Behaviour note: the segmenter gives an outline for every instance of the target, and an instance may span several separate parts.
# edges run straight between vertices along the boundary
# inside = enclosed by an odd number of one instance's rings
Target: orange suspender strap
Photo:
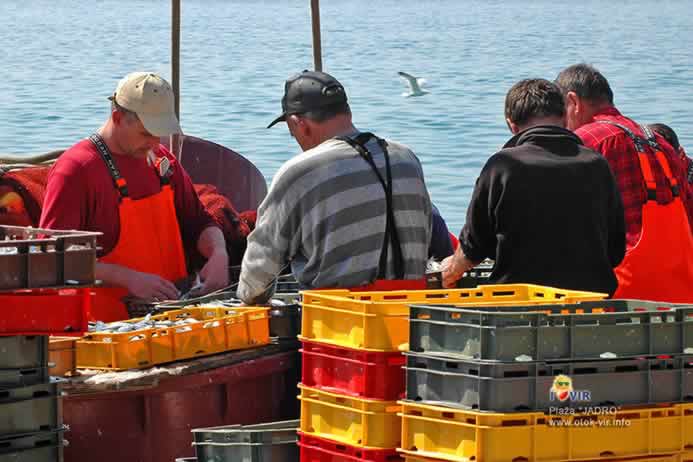
[[[650,128],[646,126],[641,127],[647,138],[648,143],[653,149],[655,153],[655,158],[660,165],[665,176],[670,186],[673,196],[675,197],[679,195],[679,190],[678,183],[671,170],[669,162],[662,150],[656,141],[654,134]]]
[[[653,146],[650,141],[636,135],[627,127],[621,124],[612,121],[600,120],[596,122],[615,126],[623,131],[634,143],[637,153],[646,189],[647,200],[656,200],[656,183],[652,168],[650,161],[650,157],[647,153],[645,147],[647,145]],[[658,146],[654,151],[659,151]]]

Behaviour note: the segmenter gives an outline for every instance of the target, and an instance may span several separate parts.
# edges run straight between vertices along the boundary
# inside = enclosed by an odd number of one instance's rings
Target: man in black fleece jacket
[[[505,103],[505,113],[507,124],[514,135],[501,150],[488,160],[477,181],[467,213],[466,222],[459,237],[460,245],[454,255],[444,260],[444,285],[452,288],[463,273],[486,258],[495,259],[495,267],[490,279],[492,283],[531,283],[567,289],[585,290],[612,294],[618,285],[613,270],[623,259],[625,251],[625,228],[623,207],[618,189],[607,161],[599,154],[583,146],[581,140],[565,128],[565,106],[560,90],[555,84],[543,79],[530,79],[518,82],[508,92]]]

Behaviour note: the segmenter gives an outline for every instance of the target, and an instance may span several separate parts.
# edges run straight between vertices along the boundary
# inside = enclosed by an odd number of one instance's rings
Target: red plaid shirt
[[[627,248],[629,249],[637,243],[640,236],[642,225],[642,208],[647,198],[643,177],[635,145],[625,132],[616,126],[596,122],[602,120],[616,122],[628,128],[638,136],[646,137],[637,124],[624,116],[613,106],[603,110],[594,116],[594,122],[584,125],[575,131],[587,147],[599,152],[606,158],[612,169],[622,196],[625,214]],[[670,167],[680,186],[681,196],[688,211],[689,223],[693,222],[693,201],[689,200],[688,187],[684,166],[679,156],[663,138],[656,134],[657,142],[669,161]],[[671,190],[661,167],[652,155],[651,163],[656,183],[656,197],[659,204],[671,203],[673,197]]]

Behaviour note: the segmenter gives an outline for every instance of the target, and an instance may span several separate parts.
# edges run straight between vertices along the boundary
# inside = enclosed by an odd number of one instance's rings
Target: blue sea
[[[564,66],[583,61],[595,65],[609,78],[620,110],[642,122],[667,122],[678,132],[683,145],[693,149],[693,6],[689,0],[562,1],[530,0],[322,0],[323,67],[342,81],[347,90],[357,126],[410,145],[422,160],[430,193],[454,233],[460,229],[475,180],[486,159],[510,137],[503,118],[504,95],[515,81],[529,77],[554,78]],[[152,70],[170,78],[170,2],[163,0],[1,0],[0,7],[0,153],[33,154],[67,147],[99,127],[109,113],[108,97],[121,77],[134,70]],[[284,80],[295,72],[312,67],[310,0],[182,0],[181,121],[185,132],[222,144],[249,158],[270,181],[281,164],[300,150],[283,125],[267,131],[264,126],[279,112]],[[404,71],[427,79],[430,94],[417,98],[403,98],[405,87],[396,72]]]

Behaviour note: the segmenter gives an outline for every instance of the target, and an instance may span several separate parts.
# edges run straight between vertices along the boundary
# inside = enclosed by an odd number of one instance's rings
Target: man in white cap
[[[188,175],[167,149],[160,144],[160,137],[180,133],[181,129],[174,110],[174,95],[169,83],[153,73],[136,72],[122,78],[111,98],[111,114],[105,124],[94,134],[73,146],[62,154],[50,172],[43,207],[40,226],[52,229],[76,229],[103,233],[99,240],[100,251],[95,274],[107,286],[97,290],[92,313],[94,319],[109,321],[127,318],[127,310],[122,300],[127,294],[148,301],[175,299],[180,295],[174,283],[187,277],[185,250],[195,247],[208,261],[200,272],[204,293],[228,284],[228,259],[223,234],[201,204]]]

